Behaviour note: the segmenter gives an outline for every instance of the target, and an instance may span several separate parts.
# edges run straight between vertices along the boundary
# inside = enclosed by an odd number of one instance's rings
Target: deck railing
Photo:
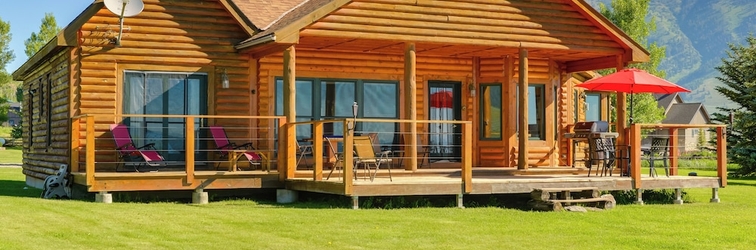
[[[460,143],[459,149],[460,156],[458,160],[461,166],[461,182],[464,192],[472,192],[472,122],[468,121],[411,120],[385,119],[338,119],[336,120],[325,120],[298,122],[285,124],[288,141],[287,145],[297,145],[295,139],[311,141],[313,150],[312,154],[313,166],[310,179],[316,181],[322,181],[324,177],[323,171],[325,163],[322,156],[326,154],[326,150],[330,150],[324,142],[329,133],[336,134],[342,137],[341,152],[350,152],[353,147],[353,137],[357,134],[366,135],[370,133],[378,133],[381,138],[392,138],[390,143],[382,143],[381,146],[401,151],[403,155],[394,155],[394,159],[401,160],[406,171],[417,171],[419,159],[428,161],[432,159],[420,159],[418,153],[418,143],[421,148],[426,146],[432,147],[425,138],[443,134],[445,136],[457,136]],[[354,157],[352,153],[343,153],[343,173],[340,175],[345,194],[351,194],[353,185]],[[441,133],[437,131],[425,132],[417,131],[418,127],[428,127],[430,124],[453,127],[459,126],[461,132],[448,131]],[[296,178],[297,164],[297,157],[289,157],[284,165],[287,179]],[[379,125],[374,127],[391,128],[382,130],[369,129],[365,124]],[[298,130],[297,138],[291,138],[287,135],[292,135]],[[296,147],[288,147],[289,152],[296,152]],[[395,128],[403,128],[401,132],[396,132]],[[418,135],[423,138],[418,142]]]
[[[685,146],[679,144],[680,139],[686,135],[680,135],[679,131],[683,129],[694,129],[707,131],[714,130],[715,138],[715,143],[713,147],[716,153],[717,175],[720,181],[720,187],[725,187],[727,184],[727,159],[726,134],[726,125],[699,125],[677,124],[632,124],[625,133],[627,140],[625,145],[630,145],[630,174],[633,180],[633,188],[639,189],[642,188],[641,177],[641,164],[643,160],[642,154],[644,150],[642,140],[645,136],[665,136],[669,138],[668,148],[669,158],[670,175],[677,175],[680,153],[680,149]],[[655,135],[648,133],[644,136],[643,130],[647,130],[658,131]],[[708,144],[709,140],[705,140],[704,144]],[[711,147],[703,146],[704,150]],[[705,136],[701,134],[698,136]]]
[[[207,128],[211,126],[218,126],[223,127],[229,141],[239,144],[250,142],[255,147],[254,151],[266,156],[266,162],[261,166],[271,168],[278,165],[279,157],[275,146],[280,138],[277,132],[285,122],[285,118],[277,116],[224,116],[202,115],[114,115],[86,114],[72,118],[71,134],[73,138],[71,146],[71,172],[86,172],[86,185],[93,185],[96,172],[114,172],[119,164],[127,164],[118,159],[113,137],[109,130],[109,125],[129,121],[128,127],[147,130],[146,126],[134,124],[151,123],[149,129],[163,131],[172,136],[151,137],[141,134],[130,134],[136,144],[144,144],[149,141],[160,141],[165,143],[157,149],[164,157],[170,154],[174,154],[168,162],[174,165],[166,171],[184,171],[189,184],[194,181],[195,171],[199,166],[203,166],[202,170],[215,170],[222,166],[221,170],[229,169],[229,161],[218,159],[219,151]],[[183,148],[171,148],[173,144],[178,145],[183,144]],[[196,155],[203,156],[198,159]]]

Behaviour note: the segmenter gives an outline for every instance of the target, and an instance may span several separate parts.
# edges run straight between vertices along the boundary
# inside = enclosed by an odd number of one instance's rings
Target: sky
[[[45,13],[53,13],[59,26],[62,28],[68,25],[77,16],[87,8],[94,0],[3,0],[0,4],[0,19],[10,23],[12,38],[10,48],[15,53],[15,59],[5,67],[10,74],[23,64],[28,59],[25,53],[24,40],[28,39],[32,32],[38,32]]]

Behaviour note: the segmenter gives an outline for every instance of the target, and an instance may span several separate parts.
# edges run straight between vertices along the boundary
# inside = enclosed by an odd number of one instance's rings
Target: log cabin
[[[207,189],[271,188],[332,193],[353,196],[494,193],[525,191],[532,186],[501,183],[477,184],[471,180],[474,168],[509,171],[515,175],[537,175],[539,170],[562,169],[573,175],[581,171],[567,162],[568,141],[563,136],[586,107],[608,110],[607,98],[585,95],[573,85],[595,75],[583,71],[622,67],[649,60],[649,53],[583,0],[199,0],[144,0],[144,10],[136,16],[124,18],[122,28],[118,16],[105,8],[102,0],[95,1],[13,74],[14,80],[23,81],[23,170],[29,185],[38,187],[63,164],[70,165],[73,182],[91,193],[149,190],[194,190],[200,195]],[[448,185],[415,183],[377,189],[364,186],[353,178],[353,154],[344,154],[340,181],[323,177],[324,134],[344,136],[342,148],[352,148],[350,137],[358,133],[378,133],[376,142],[401,153],[399,169],[415,177],[428,165],[454,168],[462,177]],[[154,143],[167,162],[158,171],[118,172],[120,160],[109,126],[118,123],[127,125],[135,144]],[[224,126],[231,140],[248,139],[268,162],[268,171],[236,171],[235,162],[214,161],[220,155],[203,129],[212,126]],[[309,139],[313,146],[312,168],[300,172],[298,143]],[[640,175],[607,182],[606,190],[640,188]],[[634,131],[625,125],[625,94],[618,94],[616,131]],[[721,187],[722,177],[689,182],[699,187]],[[634,134],[622,132],[618,142],[632,142]],[[669,186],[651,180],[651,187]],[[608,119],[601,111],[593,119]],[[419,155],[426,145],[429,154]]]

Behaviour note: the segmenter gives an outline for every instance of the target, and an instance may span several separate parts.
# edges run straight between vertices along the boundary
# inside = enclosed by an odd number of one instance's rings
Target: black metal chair
[[[588,140],[589,144],[589,158],[587,161],[586,167],[588,168],[588,176],[590,177],[593,165],[596,165],[596,176],[599,176],[599,172],[604,177],[607,173],[611,176],[615,165],[617,156],[614,144],[614,138],[592,138]]]
[[[669,137],[653,137],[652,140],[648,155],[645,159],[649,162],[649,177],[656,177],[659,175],[656,173],[655,162],[658,161],[662,161],[665,171],[665,175],[669,178],[669,166],[668,162],[669,154]]]

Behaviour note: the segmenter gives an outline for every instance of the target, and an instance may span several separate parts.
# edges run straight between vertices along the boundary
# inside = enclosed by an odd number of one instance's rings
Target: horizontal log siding
[[[621,53],[620,45],[614,41],[568,4],[560,0],[501,1],[497,4],[489,1],[427,1],[405,0],[355,0],[304,30],[301,35],[343,38],[355,37],[386,40],[510,47],[522,46],[532,48],[565,50],[574,49],[609,54]]]
[[[80,31],[81,59],[80,84],[75,92],[76,107],[71,111],[75,114],[96,114],[111,115],[120,114],[122,87],[120,82],[125,70],[183,72],[196,72],[207,73],[209,89],[208,108],[210,114],[223,115],[252,115],[250,107],[250,90],[249,57],[237,53],[233,46],[248,36],[218,1],[192,1],[144,0],[145,6],[144,11],[136,16],[125,19],[121,47],[111,43],[117,37],[119,18],[104,8],[83,25]],[[96,120],[95,133],[98,149],[106,149],[113,146],[108,125],[118,121],[112,117],[98,116]],[[230,89],[222,89],[220,75],[225,68],[230,81]],[[97,152],[97,161],[113,161],[113,152]],[[81,122],[79,140],[83,148],[85,144],[85,124]],[[236,124],[223,124],[231,126],[248,127],[250,122],[239,119]],[[240,135],[230,134],[229,137],[248,138],[249,134]]]
[[[563,135],[570,132],[567,126],[574,123],[574,115],[573,90],[572,81],[568,74],[560,74],[560,88],[557,96],[558,104],[558,111],[557,118],[558,116],[559,152],[559,156],[558,161],[559,165],[564,166],[572,165],[572,163],[567,161],[567,148],[568,140]]]
[[[24,97],[24,103],[22,119],[23,133],[23,173],[29,177],[44,180],[47,176],[52,175],[59,169],[60,165],[68,163],[68,149],[70,141],[69,126],[69,50],[65,49],[57,51],[33,70],[24,81],[23,89]],[[34,97],[30,95],[29,90],[35,90]],[[31,104],[31,118],[29,114],[29,104]],[[31,129],[31,137],[28,136]],[[47,105],[52,106],[50,110]]]
[[[529,75],[529,84],[544,84],[546,94],[544,98],[546,98],[545,129],[547,130],[553,130],[554,118],[553,113],[549,116],[548,107],[549,103],[552,99],[549,98],[549,92],[553,92],[553,86],[549,60],[540,58],[529,58]],[[551,146],[554,140],[553,136],[548,136],[548,131],[546,134],[546,141],[529,141],[528,159],[530,166],[542,167],[547,167],[551,165],[550,159],[557,149]],[[511,163],[517,166],[517,144],[512,144],[509,148]],[[515,58],[514,63],[514,72],[513,79],[519,79],[519,59]],[[516,114],[517,100],[512,100],[509,104],[512,113]],[[515,114],[508,117],[516,117]],[[536,107],[529,107],[530,110]],[[516,82],[512,84],[518,84]]]

